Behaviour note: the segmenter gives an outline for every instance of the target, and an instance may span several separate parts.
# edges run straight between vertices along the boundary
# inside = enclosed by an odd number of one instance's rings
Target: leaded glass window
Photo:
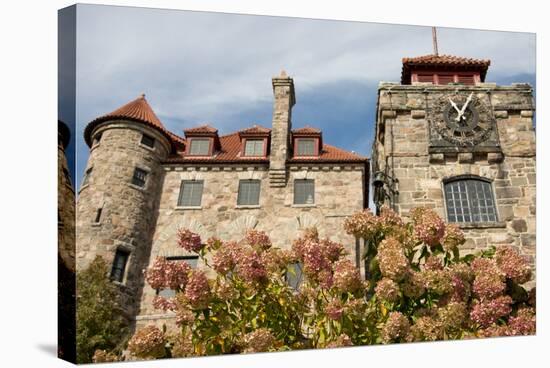
[[[314,156],[315,154],[315,139],[297,139],[297,155],[300,156]]]
[[[262,139],[257,140],[255,139],[253,140],[247,139],[245,145],[245,156],[263,156],[264,154],[264,140]]]
[[[240,180],[239,183],[238,195],[237,204],[240,205],[259,205],[260,187],[260,180]]]
[[[297,179],[294,183],[294,204],[314,204],[315,202],[314,183],[314,179]]]
[[[458,222],[462,223],[473,222],[496,222],[497,218],[496,207],[492,189],[491,183],[487,181],[478,179],[460,179],[447,182],[445,185],[445,197],[449,222]]]
[[[210,149],[210,139],[201,139],[193,138],[195,139],[191,139],[189,153],[191,155],[196,155],[205,156],[209,155]]]
[[[201,207],[201,202],[203,190],[203,180],[189,181],[185,180],[181,182],[179,198],[178,199],[178,206],[189,207]]]

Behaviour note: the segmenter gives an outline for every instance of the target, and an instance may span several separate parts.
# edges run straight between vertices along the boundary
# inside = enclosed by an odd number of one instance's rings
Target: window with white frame
[[[476,178],[467,177],[448,180],[444,184],[448,221],[460,223],[494,222],[498,221],[495,201],[491,182],[482,178]]]
[[[309,204],[313,205],[315,202],[315,196],[314,179],[296,179],[294,182],[294,204]]]
[[[243,206],[252,205],[259,205],[260,189],[260,180],[240,180],[239,183],[237,205]]]
[[[177,205],[180,207],[200,207],[202,199],[203,187],[204,182],[201,180],[182,180],[180,187],[180,191]]]
[[[314,139],[306,138],[299,138],[301,139],[296,139],[297,144],[297,148],[296,153],[299,156],[314,156],[315,154],[315,144],[316,140]]]
[[[264,140],[262,139],[247,139],[245,145],[245,156],[264,156]]]
[[[193,138],[190,142],[189,154],[192,155],[205,156],[209,155],[210,149],[210,139],[205,139]]]

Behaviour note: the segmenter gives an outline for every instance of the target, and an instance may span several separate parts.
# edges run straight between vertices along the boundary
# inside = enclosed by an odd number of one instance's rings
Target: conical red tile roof
[[[90,145],[91,141],[91,134],[94,128],[101,123],[111,120],[127,120],[139,122],[148,125],[157,129],[166,135],[168,139],[172,138],[170,132],[167,131],[159,118],[158,118],[145,98],[143,94],[141,96],[134,100],[109,113],[99,117],[90,122],[86,128],[84,134],[87,144]]]

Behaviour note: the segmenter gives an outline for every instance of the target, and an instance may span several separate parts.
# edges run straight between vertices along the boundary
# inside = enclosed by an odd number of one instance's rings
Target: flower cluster
[[[445,233],[445,223],[436,212],[428,208],[420,207],[411,210],[411,217],[414,227],[414,233],[417,238],[430,246],[439,244]]]
[[[250,248],[242,249],[240,253],[235,255],[236,259],[237,269],[237,274],[245,281],[249,283],[257,283],[265,281],[267,276],[267,271],[262,261],[261,255],[257,253],[257,252]]]
[[[410,332],[408,339],[412,341],[434,341],[442,339],[443,335],[443,329],[441,323],[435,318],[431,316],[422,316],[416,320],[413,326],[411,327]]]
[[[405,278],[401,285],[402,290],[404,295],[410,298],[418,298],[422,296],[425,292],[424,281],[420,272],[414,271],[410,271]]]
[[[531,279],[532,273],[525,259],[518,254],[511,246],[503,246],[496,249],[495,259],[498,267],[506,276],[506,277],[519,284],[527,282]]]
[[[141,358],[159,358],[165,356],[165,337],[163,332],[158,327],[151,325],[149,325],[138,330],[128,342],[128,350],[134,355]]]
[[[183,290],[188,280],[188,274],[192,268],[185,262],[176,262],[168,261],[162,257],[157,257],[153,263],[145,272],[145,278],[148,284],[154,289],[170,288],[176,290]]]
[[[441,240],[444,249],[449,252],[452,252],[457,250],[459,246],[465,243],[465,239],[463,231],[455,224],[449,224],[445,226],[443,238]]]
[[[473,261],[471,266],[475,276],[472,289],[477,296],[482,300],[494,298],[502,294],[506,287],[504,274],[499,269],[496,263],[493,259],[483,258],[478,258]]]
[[[365,209],[364,211],[358,212],[351,216],[347,218],[344,222],[344,228],[347,233],[356,237],[357,238],[369,238],[378,232],[379,226],[379,218],[374,215],[370,209]]]
[[[382,278],[378,283],[375,289],[375,295],[379,300],[391,303],[398,301],[400,297],[399,288],[398,284],[390,278]]]
[[[120,360],[118,356],[114,353],[108,352],[105,350],[97,349],[99,350],[96,350],[92,358],[93,363],[101,363],[112,362],[116,362]]]
[[[325,312],[330,319],[334,320],[338,320],[342,317],[344,310],[344,308],[342,302],[338,299],[332,299],[325,307]]]
[[[178,245],[189,252],[193,252],[197,253],[201,251],[204,246],[201,241],[201,239],[199,235],[187,229],[179,229],[177,235],[178,241]]]
[[[382,275],[396,281],[400,281],[408,274],[410,266],[409,262],[404,253],[403,248],[397,239],[392,237],[384,239],[379,245],[377,257]]]
[[[346,334],[342,334],[338,336],[333,340],[326,344],[325,348],[333,348],[344,347],[353,346],[353,344],[350,337]]]
[[[166,298],[159,295],[156,295],[153,300],[152,303],[154,308],[157,309],[165,311],[170,310],[174,310],[176,307],[176,303],[174,299],[172,298]]]
[[[517,311],[516,316],[512,316],[509,318],[508,325],[510,331],[510,335],[534,335],[536,332],[536,318],[535,314],[534,309],[530,308],[522,308]]]
[[[358,290],[362,287],[362,283],[361,278],[359,271],[355,266],[351,260],[344,259],[337,262],[334,266],[334,271],[333,278],[334,286],[339,290],[343,292],[354,292]]]
[[[500,318],[509,315],[512,310],[511,305],[513,302],[511,296],[500,296],[493,299],[479,302],[474,305],[470,313],[470,318],[476,323],[483,327],[487,327],[493,324]]]
[[[245,239],[248,244],[253,247],[257,247],[260,249],[265,250],[270,249],[272,245],[271,241],[269,237],[265,232],[252,229],[250,229],[246,232]]]
[[[188,283],[185,289],[185,295],[190,305],[194,308],[201,309],[206,307],[210,297],[210,287],[205,273],[201,270],[193,270],[190,274]]]
[[[259,328],[245,335],[244,340],[246,347],[245,352],[251,353],[252,352],[266,352],[270,350],[273,346],[275,342],[275,338],[268,328]]]
[[[382,341],[385,343],[395,342],[398,341],[402,341],[408,336],[410,329],[410,324],[408,318],[400,312],[391,312],[389,315],[387,320],[384,324],[382,331]]]
[[[240,248],[235,242],[229,242],[227,243],[223,243],[212,257],[212,268],[220,274],[225,275],[232,271],[236,265],[236,256],[239,252]]]
[[[448,331],[459,330],[463,324],[466,320],[468,313],[467,307],[465,303],[459,302],[451,302],[443,307],[438,309],[438,316],[443,328]]]

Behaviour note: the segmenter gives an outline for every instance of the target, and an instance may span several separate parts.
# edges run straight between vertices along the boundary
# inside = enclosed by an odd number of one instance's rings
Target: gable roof
[[[490,64],[490,60],[486,59],[478,59],[462,57],[450,55],[440,55],[430,54],[428,55],[413,57],[406,57],[402,59],[402,71],[401,84],[409,84],[411,77],[411,69],[423,69],[430,68],[437,69],[466,70],[473,70],[479,72],[481,81],[484,81],[488,68]]]
[[[105,121],[114,120],[129,120],[145,124],[161,131],[170,141],[173,134],[166,130],[164,126],[152,109],[145,98],[144,93],[140,97],[130,102],[107,114],[101,116],[95,119],[87,125],[84,132],[84,137],[86,142],[90,147],[91,143],[91,134],[94,128]]]
[[[269,134],[271,131],[271,129],[256,124],[251,127],[240,130],[238,133],[242,135],[248,135],[261,134],[259,135]]]
[[[211,135],[213,134],[217,134],[218,131],[219,130],[207,124],[187,129],[184,129],[184,133],[187,135],[202,134],[207,134]]]
[[[294,134],[299,134],[310,135],[308,134],[316,135],[321,134],[321,130],[310,126],[305,126],[305,127],[297,129],[293,129],[292,132]]]

